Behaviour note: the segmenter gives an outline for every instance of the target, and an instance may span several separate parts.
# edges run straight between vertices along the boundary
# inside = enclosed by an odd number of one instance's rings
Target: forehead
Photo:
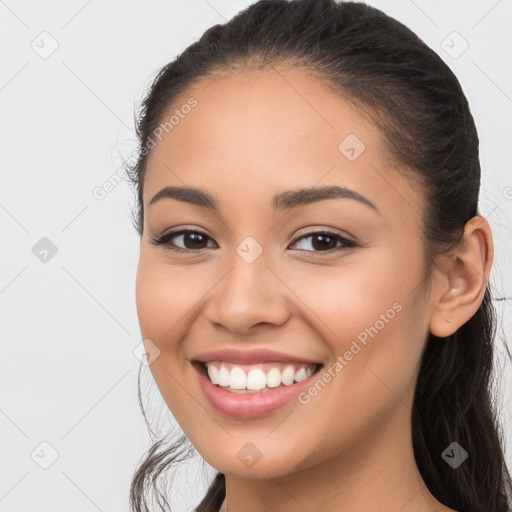
[[[300,68],[273,67],[264,70],[246,69],[218,77],[208,77],[190,86],[168,110],[161,121],[165,124],[173,115],[173,122],[164,129],[149,157],[144,186],[145,205],[163,187],[170,184],[182,185],[186,184],[208,189],[221,199],[226,192],[233,196],[235,190],[245,197],[249,193],[266,197],[280,189],[287,190],[295,187],[334,184],[343,185],[357,190],[367,196],[394,201],[397,195],[411,195],[413,186],[391,167],[387,159],[380,133],[371,120],[318,79]]]

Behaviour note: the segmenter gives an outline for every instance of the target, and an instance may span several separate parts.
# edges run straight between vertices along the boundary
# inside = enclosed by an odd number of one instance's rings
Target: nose
[[[266,261],[261,257],[250,264],[237,256],[233,260],[233,266],[213,289],[207,306],[206,317],[215,327],[222,327],[239,335],[250,335],[258,325],[281,326],[290,318],[290,305],[286,286],[267,265]]]

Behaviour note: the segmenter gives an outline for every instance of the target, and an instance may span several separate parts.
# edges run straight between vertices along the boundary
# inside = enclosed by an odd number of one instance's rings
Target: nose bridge
[[[213,294],[209,317],[212,322],[222,324],[231,330],[242,332],[246,331],[256,324],[261,323],[270,323],[279,324],[285,322],[288,315],[285,298],[282,294],[283,288],[267,266],[271,264],[269,257],[270,251],[266,250],[251,236],[247,236],[236,246],[234,251],[228,258],[229,270],[219,284],[215,293]]]

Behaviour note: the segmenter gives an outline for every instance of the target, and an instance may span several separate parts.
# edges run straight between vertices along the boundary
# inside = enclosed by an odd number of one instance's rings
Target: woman
[[[168,506],[166,494],[157,487],[167,469],[178,462],[188,441],[218,473],[197,511],[297,511],[510,511],[510,483],[490,396],[494,313],[488,279],[493,259],[491,227],[477,210],[480,181],[478,135],[459,81],[439,57],[405,26],[367,4],[326,0],[258,1],[224,25],[216,25],[159,72],[142,106],[138,127],[139,159],[129,172],[139,195],[135,221],[141,240],[136,289],[138,316],[147,351],[155,354],[150,369],[164,400],[187,438],[169,447],[157,442],[134,475],[131,490],[132,510],[147,510],[146,496],[153,490],[163,511]]]

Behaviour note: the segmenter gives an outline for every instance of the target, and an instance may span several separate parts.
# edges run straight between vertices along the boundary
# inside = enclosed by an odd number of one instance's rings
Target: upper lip
[[[237,364],[249,364],[269,362],[297,363],[308,364],[320,364],[319,362],[272,350],[266,349],[261,349],[241,350],[230,348],[226,348],[200,353],[191,359],[201,362],[214,361],[222,361]]]

